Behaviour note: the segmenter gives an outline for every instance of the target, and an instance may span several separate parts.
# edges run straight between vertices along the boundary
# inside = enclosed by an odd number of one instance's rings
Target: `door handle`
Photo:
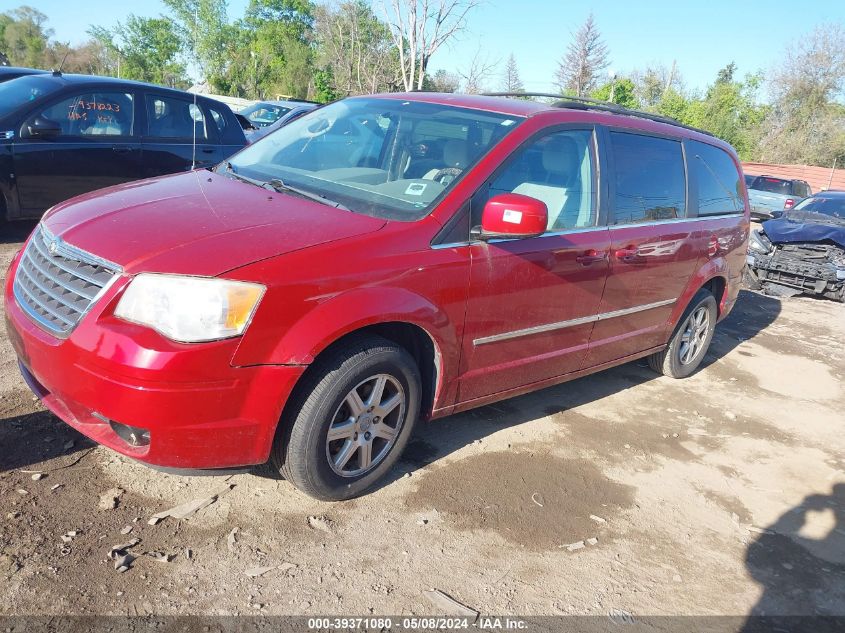
[[[210,148],[206,147],[201,149],[202,153],[210,154],[215,152],[215,148]]]
[[[114,153],[123,154],[128,153],[132,151],[132,148],[120,146],[113,146],[112,149]]]
[[[639,254],[639,250],[635,245],[630,245],[624,248],[614,251],[614,256],[619,260],[625,263],[634,264],[643,263],[645,262],[645,258]]]
[[[607,251],[598,251],[595,249],[589,249],[575,258],[578,263],[584,266],[588,266],[594,263],[605,261],[607,258]]]

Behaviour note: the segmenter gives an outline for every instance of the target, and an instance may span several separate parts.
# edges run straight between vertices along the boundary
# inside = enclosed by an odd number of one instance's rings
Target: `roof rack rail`
[[[686,125],[675,119],[670,117],[627,108],[611,103],[591,98],[569,96],[551,93],[507,92],[493,92],[482,95],[494,97],[533,97],[552,98],[558,100],[551,106],[566,109],[593,110],[635,117],[672,125],[711,136],[716,136],[705,130]]]

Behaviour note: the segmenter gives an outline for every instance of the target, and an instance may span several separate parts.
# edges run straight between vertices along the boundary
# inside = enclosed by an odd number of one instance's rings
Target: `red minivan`
[[[167,469],[232,469],[272,461],[284,477],[313,497],[335,501],[360,494],[391,469],[419,420],[441,417],[645,357],[656,371],[679,379],[694,371],[706,353],[716,325],[737,298],[749,230],[749,207],[738,160],[730,146],[705,133],[651,115],[570,101],[549,105],[524,100],[416,93],[350,98],[316,110],[210,169],[130,183],[75,198],[50,209],[11,264],[4,293],[8,327],[25,381],[53,413],[90,438],[136,460]]]

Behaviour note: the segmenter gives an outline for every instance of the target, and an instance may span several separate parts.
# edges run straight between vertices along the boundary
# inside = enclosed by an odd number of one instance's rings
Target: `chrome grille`
[[[25,249],[17,269],[14,284],[14,294],[19,305],[31,318],[45,329],[60,337],[68,335],[121,270],[118,266],[76,248],[51,235],[43,226],[39,225]]]

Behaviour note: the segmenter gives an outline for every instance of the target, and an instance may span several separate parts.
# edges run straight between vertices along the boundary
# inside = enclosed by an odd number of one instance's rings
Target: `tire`
[[[708,290],[702,288],[694,296],[684,312],[665,349],[648,357],[649,366],[657,372],[673,378],[684,378],[692,374],[698,367],[705,356],[713,337],[718,312],[716,300]],[[694,341],[691,351],[690,340]]]
[[[381,337],[367,335],[342,344],[315,362],[282,418],[272,452],[272,462],[284,477],[304,493],[319,500],[338,501],[356,497],[368,489],[387,473],[404,450],[419,415],[421,387],[419,370],[414,360],[405,349]],[[335,439],[329,439],[330,428]]]

